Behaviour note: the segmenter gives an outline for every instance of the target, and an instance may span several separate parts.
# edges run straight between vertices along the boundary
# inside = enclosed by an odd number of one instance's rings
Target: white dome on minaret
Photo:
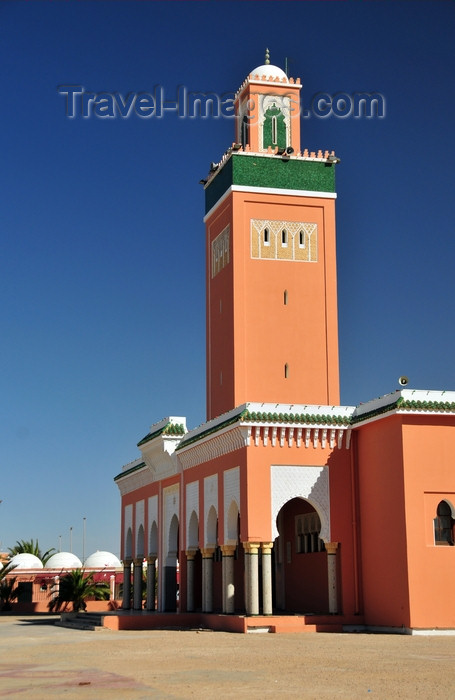
[[[288,80],[286,73],[282,69],[277,66],[270,64],[270,56],[269,51],[270,50],[266,49],[265,59],[265,63],[251,71],[250,76],[258,76],[260,80],[264,75],[266,79],[274,79],[279,78],[280,80],[284,79]]]

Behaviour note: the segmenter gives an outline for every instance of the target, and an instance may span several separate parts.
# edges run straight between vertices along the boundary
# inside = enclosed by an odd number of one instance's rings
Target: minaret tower
[[[237,92],[235,104],[236,124],[235,141],[219,162],[213,164],[205,185],[206,204],[207,314],[207,418],[211,419],[247,401],[330,405],[339,404],[335,226],[335,190],[334,165],[338,160],[333,153],[300,151],[300,80],[287,77],[284,71],[270,63],[267,50],[265,63],[252,71]]]

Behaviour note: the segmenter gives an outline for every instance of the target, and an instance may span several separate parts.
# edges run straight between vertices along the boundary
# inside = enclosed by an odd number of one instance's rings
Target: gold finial
[[[270,49],[266,48],[265,57],[265,65],[269,65],[270,63],[270,57],[269,50]]]

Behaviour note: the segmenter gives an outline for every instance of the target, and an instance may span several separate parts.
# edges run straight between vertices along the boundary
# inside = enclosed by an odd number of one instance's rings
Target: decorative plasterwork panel
[[[239,426],[235,426],[211,435],[185,448],[178,452],[178,458],[184,470],[224,455],[246,446],[247,436],[247,429]]]
[[[343,445],[343,438],[346,434],[345,447],[349,449],[351,429],[342,428],[310,427],[295,426],[273,425],[254,425],[247,427],[246,440],[247,446],[251,445],[258,446],[262,445],[276,447],[300,447],[317,449],[319,447],[323,449],[327,447],[331,449],[336,447],[341,448]]]
[[[230,228],[229,225],[212,241],[211,272],[211,278],[215,277],[230,261]]]
[[[144,528],[145,502],[144,498],[135,503],[135,539],[136,547],[135,552],[137,557],[140,553],[144,554],[140,550],[138,538],[139,530],[142,525],[143,531]],[[142,541],[142,547],[144,546]]]
[[[158,515],[158,495],[153,496],[148,498],[148,549],[149,553],[157,555],[158,551],[158,522],[159,524]]]
[[[158,526],[158,496],[156,495],[148,498],[148,523],[150,528],[154,521]]]
[[[128,551],[129,547],[133,548],[132,547],[132,535],[133,513],[133,504],[125,505],[124,512],[124,530],[123,534],[124,546],[125,558],[132,556],[132,552]],[[131,532],[131,540],[128,544],[128,533],[129,529]]]
[[[240,513],[240,467],[235,467],[235,468],[224,471],[223,477],[224,487],[224,544],[236,544],[236,540],[231,543],[229,539],[229,522],[228,524],[230,506],[233,502],[237,505],[237,509]]]
[[[251,258],[256,259],[270,259],[303,262],[317,262],[318,256],[318,228],[316,223],[304,222],[296,222],[280,220],[269,220],[251,219]]]
[[[191,516],[194,511],[199,519],[199,483],[197,480],[186,485],[186,547],[188,550],[189,544],[189,525]]]
[[[216,544],[215,542],[210,542],[207,540],[208,534],[206,531],[209,512],[212,506],[213,506],[218,516],[218,475],[215,474],[204,478],[204,546]]]
[[[179,483],[163,489],[163,502],[164,516],[163,539],[163,551],[165,557],[169,554],[169,538],[171,522],[174,515],[175,515],[179,521]]]
[[[271,465],[272,507],[272,538],[275,539],[278,535],[276,522],[278,513],[285,503],[294,498],[302,498],[308,501],[318,512],[321,522],[320,538],[326,542],[330,542],[330,505],[329,482],[329,472],[328,467],[304,466],[275,466]]]
[[[153,482],[153,476],[148,467],[143,467],[143,468],[128,475],[116,481],[117,485],[122,496],[141,488]]]

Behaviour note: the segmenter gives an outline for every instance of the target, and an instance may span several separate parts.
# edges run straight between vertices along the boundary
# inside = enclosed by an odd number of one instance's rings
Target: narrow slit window
[[[284,368],[284,376],[286,380],[289,376],[289,370],[288,363],[285,363]]]
[[[263,236],[264,238],[264,245],[270,245],[270,238],[269,229],[265,227]]]
[[[283,229],[281,235],[282,242],[282,246],[287,246],[288,239],[287,230],[285,229]]]
[[[304,248],[305,246],[305,234],[303,230],[300,230],[299,235],[299,247]]]
[[[283,297],[284,305],[287,305],[288,303],[288,292],[289,291],[285,290],[284,291]]]
[[[272,119],[272,125],[271,123],[272,129],[272,143],[275,144],[277,143],[277,120],[276,116],[273,116]]]

